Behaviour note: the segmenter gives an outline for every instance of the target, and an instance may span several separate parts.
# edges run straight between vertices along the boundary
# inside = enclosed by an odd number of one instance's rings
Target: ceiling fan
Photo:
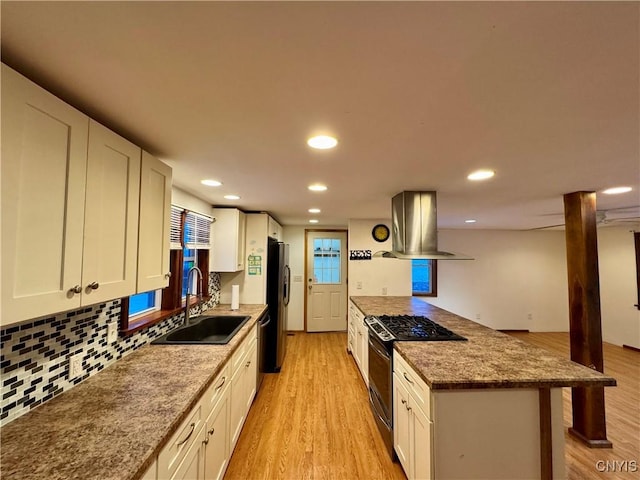
[[[640,205],[623,207],[606,210],[596,210],[596,223],[597,227],[612,226],[628,223],[629,224],[636,224],[640,223]],[[559,229],[559,227],[564,227],[564,222],[555,224],[532,228],[528,230],[542,230]],[[564,219],[564,213],[552,213],[550,214],[542,214],[541,216],[557,217],[559,222]]]

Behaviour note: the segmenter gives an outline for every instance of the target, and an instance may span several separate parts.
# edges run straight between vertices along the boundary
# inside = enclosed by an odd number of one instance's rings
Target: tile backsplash
[[[4,425],[57,395],[81,382],[113,363],[162,335],[181,325],[185,314],[180,313],[157,324],[128,336],[119,336],[116,342],[109,344],[107,340],[107,323],[119,322],[121,303],[119,299],[69,312],[65,312],[10,326],[0,331],[0,393],[2,397],[0,405],[0,425]],[[209,273],[209,291],[211,298],[204,308],[210,308],[220,302],[220,274]],[[70,358],[78,353],[82,355],[83,376],[70,379],[69,368]]]

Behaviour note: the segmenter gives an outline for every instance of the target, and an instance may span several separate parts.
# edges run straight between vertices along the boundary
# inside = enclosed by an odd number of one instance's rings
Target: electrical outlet
[[[527,315],[527,319],[530,320],[534,319],[533,318],[533,314],[532,313],[528,313]]]
[[[475,320],[480,320],[481,318],[481,317],[480,313],[476,313],[475,318],[477,319]]]
[[[356,289],[361,290],[363,287],[363,285],[361,281],[357,281],[359,282],[356,282]]]
[[[111,322],[107,323],[107,344],[111,344],[117,341],[118,335],[118,326],[116,322]]]
[[[77,353],[70,358],[69,365],[69,379],[73,379],[78,377],[82,375],[83,371],[82,364],[82,353]]]
[[[382,295],[387,295],[387,287],[383,287],[382,290]]]

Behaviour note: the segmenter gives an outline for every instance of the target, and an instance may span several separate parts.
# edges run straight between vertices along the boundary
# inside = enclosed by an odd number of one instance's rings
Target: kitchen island
[[[227,345],[146,345],[75,387],[3,427],[1,433],[0,466],[3,478],[14,480],[65,480],[74,478],[88,480],[156,478],[155,464],[160,452],[180,434],[185,421],[190,421],[202,398],[218,385],[218,377],[224,374],[222,382],[228,389],[231,381],[226,378],[239,351],[256,330],[256,323],[266,310],[266,305],[241,305],[239,310],[231,311],[228,305],[219,305],[204,313],[212,315],[247,315],[251,317]],[[206,420],[202,414],[200,425]]]
[[[561,387],[611,386],[616,384],[615,379],[476,323],[412,297],[356,297],[350,299],[366,315],[422,315],[464,337],[468,341],[434,342],[394,342],[394,447],[409,478],[431,476],[438,478],[565,478],[562,403]]]

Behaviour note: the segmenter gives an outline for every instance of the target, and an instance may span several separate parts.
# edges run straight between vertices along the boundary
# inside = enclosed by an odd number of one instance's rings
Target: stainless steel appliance
[[[287,306],[289,302],[290,284],[290,270],[288,265],[289,255],[289,245],[269,238],[268,242],[267,263],[267,302],[270,321],[265,330],[266,336],[266,351],[265,368],[267,372],[279,372],[283,363],[286,351]]]
[[[267,351],[266,344],[267,339],[266,334],[266,330],[270,322],[270,319],[268,311],[258,320],[257,341],[257,352],[258,362],[256,392],[259,390],[266,371],[266,355]]]
[[[365,316],[365,321],[369,329],[368,356],[369,392],[370,402],[376,423],[391,457],[395,458],[393,446],[393,394],[392,383],[393,369],[392,354],[394,341],[465,341],[465,338],[455,333],[423,316],[401,315],[391,316]]]

